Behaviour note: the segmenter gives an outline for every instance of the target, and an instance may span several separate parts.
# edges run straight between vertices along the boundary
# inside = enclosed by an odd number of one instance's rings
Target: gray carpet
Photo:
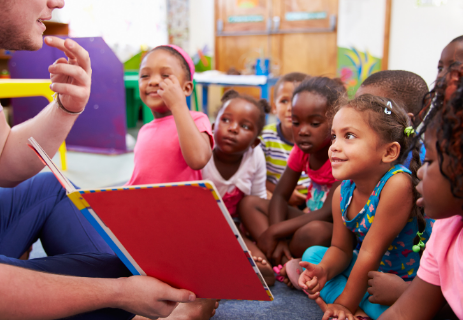
[[[222,300],[212,320],[240,320],[244,319],[248,320],[281,320],[290,319],[320,320],[323,314],[315,302],[309,299],[303,292],[295,290],[289,288],[281,282],[276,282],[275,286],[271,287],[271,291],[275,297],[274,301],[268,302],[248,301]]]

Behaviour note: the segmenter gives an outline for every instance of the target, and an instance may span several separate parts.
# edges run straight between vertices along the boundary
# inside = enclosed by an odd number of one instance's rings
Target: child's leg
[[[257,245],[248,238],[246,236],[242,235],[244,241],[246,245],[251,253],[251,255],[254,259],[255,263],[262,275],[268,286],[273,286],[275,282],[275,276],[272,267],[263,253],[257,246]]]
[[[331,240],[333,228],[333,224],[329,222],[323,221],[311,221],[297,230],[294,234],[292,239],[289,244],[289,248],[293,257],[298,258],[302,256],[306,249],[315,246],[320,246],[329,247],[331,243]]]
[[[334,302],[344,290],[348,278],[358,256],[354,253],[354,255],[350,264],[346,270],[342,273],[328,281],[320,292],[320,296],[325,302],[329,304]],[[302,260],[314,264],[319,264],[323,258],[324,255],[328,249],[328,247],[314,246],[307,249],[302,256]]]
[[[390,307],[378,304],[371,303],[368,299],[368,298],[370,296],[367,292],[358,306],[370,317],[374,319],[380,318],[378,317]]]
[[[268,209],[270,201],[265,199],[260,198],[255,196],[247,196],[241,200],[238,207],[238,212],[240,216],[242,222],[244,226],[254,240],[257,240],[262,233],[269,228],[268,215]]]

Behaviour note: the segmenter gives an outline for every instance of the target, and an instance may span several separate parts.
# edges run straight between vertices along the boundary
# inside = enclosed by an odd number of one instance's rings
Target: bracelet
[[[79,112],[72,112],[66,109],[62,104],[60,100],[59,95],[57,92],[55,92],[52,97],[53,97],[53,99],[56,103],[57,104],[57,108],[60,109],[68,114],[77,115],[81,114],[85,109],[85,108]]]

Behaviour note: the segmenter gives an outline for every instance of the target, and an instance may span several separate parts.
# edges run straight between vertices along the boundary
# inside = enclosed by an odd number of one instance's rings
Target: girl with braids
[[[370,317],[376,319],[386,310],[386,306],[371,303],[367,292],[368,272],[375,270],[396,274],[406,280],[411,280],[415,277],[420,257],[420,245],[416,246],[421,240],[417,232],[425,238],[429,235],[423,215],[415,204],[418,195],[415,188],[418,182],[416,172],[420,164],[419,149],[414,147],[410,170],[400,164],[412,142],[414,134],[409,117],[404,110],[388,99],[365,94],[353,100],[336,110],[332,123],[332,143],[329,152],[333,175],[337,180],[344,180],[334,193],[332,206],[333,218],[333,237],[329,248],[317,246],[306,249],[299,266],[305,268],[299,278],[298,285],[305,290],[309,297],[317,302],[325,313],[323,318],[354,319],[353,315],[361,309]],[[358,254],[353,251],[356,245],[356,238],[362,243]]]
[[[444,85],[436,90],[437,94],[431,110],[425,120],[421,133],[425,133],[425,143],[426,149],[425,164],[418,170],[418,176],[421,180],[417,187],[422,196],[416,203],[425,208],[426,214],[436,220],[431,238],[423,254],[417,276],[407,290],[389,310],[382,315],[381,320],[388,319],[433,319],[434,315],[447,303],[459,319],[463,319],[463,221],[463,84],[463,68],[459,65],[453,65],[460,70],[452,70],[447,74]]]

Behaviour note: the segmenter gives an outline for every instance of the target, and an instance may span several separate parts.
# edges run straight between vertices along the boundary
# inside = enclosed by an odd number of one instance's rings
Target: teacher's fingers
[[[64,52],[69,59],[69,63],[78,65],[84,69],[90,76],[92,71],[91,68],[91,64],[88,52],[72,39],[68,39],[64,40],[56,37],[48,36],[44,40],[47,45],[56,48]]]
[[[51,90],[62,95],[68,95],[73,97],[79,100],[88,100],[89,93],[87,89],[84,87],[76,86],[71,84],[57,83],[52,83],[50,87]]]
[[[64,75],[72,78],[79,84],[81,84],[85,86],[89,86],[91,82],[91,78],[82,68],[78,66],[61,63],[56,64],[52,65],[49,67],[49,71],[51,74],[58,75]]]

